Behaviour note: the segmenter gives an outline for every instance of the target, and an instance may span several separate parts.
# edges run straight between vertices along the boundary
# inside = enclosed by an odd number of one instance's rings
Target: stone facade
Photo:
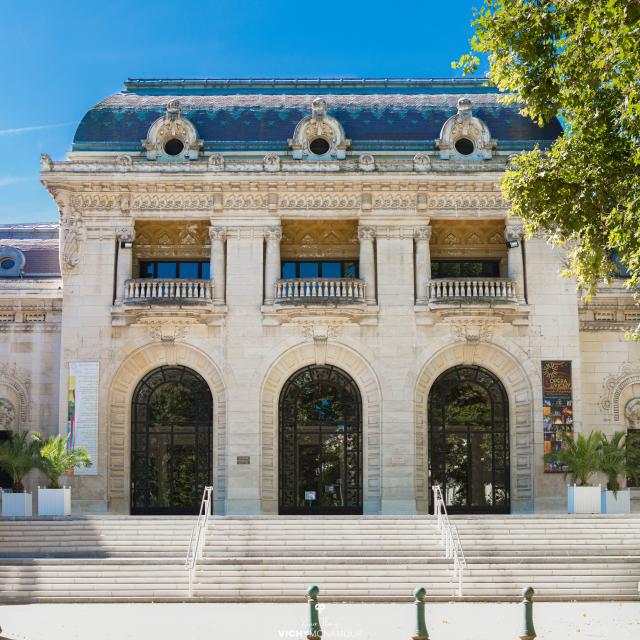
[[[540,140],[493,131],[474,110],[475,102],[489,99],[463,83],[438,89],[448,108],[440,137],[414,144],[364,145],[332,108],[336,88],[320,83],[306,89],[308,110],[280,147],[267,140],[261,149],[257,132],[246,134],[251,143],[225,142],[201,131],[184,102],[205,100],[209,90],[233,101],[232,90],[205,82],[186,97],[176,96],[174,86],[146,97],[144,85],[128,87],[124,102],[139,95],[167,107],[149,118],[149,127],[135,149],[101,139],[92,145],[81,124],[72,153],[63,161],[43,160],[41,179],[60,208],[60,256],[65,292],[48,302],[54,323],[34,330],[23,322],[1,323],[0,395],[13,404],[21,426],[47,431],[57,412],[60,432],[66,431],[69,362],[99,361],[97,475],[72,477],[75,510],[129,513],[131,491],[131,405],[135,388],[143,376],[161,365],[186,365],[204,378],[213,393],[213,479],[216,512],[231,514],[278,513],[278,398],[290,375],[308,365],[334,365],[356,382],[362,399],[362,502],[364,513],[410,514],[427,512],[429,496],[428,396],[437,376],[456,365],[477,365],[498,377],[509,400],[510,512],[559,511],[565,504],[563,475],[543,473],[542,360],[571,360],[575,432],[624,429],[636,415],[628,403],[640,396],[640,347],[624,338],[624,329],[639,320],[632,296],[623,289],[604,289],[588,304],[581,301],[571,280],[561,277],[563,255],[540,237],[524,239],[521,222],[508,217],[499,182],[512,153]],[[169,257],[210,261],[210,284],[192,283],[188,293],[137,280],[142,261]],[[357,280],[283,281],[281,262],[309,257],[359,261]],[[432,277],[432,259],[493,259],[500,272],[482,279]],[[31,296],[23,287],[2,300],[4,314],[23,307]],[[170,137],[184,137],[184,149],[175,156],[164,150]],[[476,150],[467,157],[455,149],[461,135],[471,140]],[[324,154],[311,151],[318,135],[329,144]],[[283,101],[298,89],[282,86]],[[380,101],[390,101],[389,90],[380,90]]]

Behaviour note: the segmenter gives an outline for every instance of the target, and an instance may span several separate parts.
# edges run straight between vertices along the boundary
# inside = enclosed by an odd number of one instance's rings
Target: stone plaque
[[[237,463],[238,465],[243,464],[250,464],[250,456],[237,456]]]

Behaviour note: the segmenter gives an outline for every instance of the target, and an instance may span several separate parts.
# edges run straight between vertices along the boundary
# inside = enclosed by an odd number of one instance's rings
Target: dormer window
[[[20,277],[22,274],[26,263],[26,259],[22,251],[14,247],[4,245],[0,245],[0,278],[5,277]]]
[[[203,146],[203,141],[199,138],[194,126],[182,113],[180,102],[172,99],[167,105],[165,115],[155,121],[148,130],[147,139],[142,143],[147,153],[147,158],[151,160],[160,160],[173,161],[189,159],[197,159]]]
[[[5,270],[10,270],[14,268],[16,263],[15,262],[12,258],[5,258],[1,260],[0,261],[0,269]]]
[[[460,98],[457,105],[457,113],[448,119],[444,124],[441,130],[440,137],[436,142],[441,159],[464,160],[486,160],[491,159],[493,150],[497,143],[492,137],[487,125],[479,118],[472,114],[472,101],[468,98]]]
[[[294,159],[308,160],[344,159],[351,142],[345,135],[344,129],[337,119],[327,114],[327,102],[318,96],[311,103],[311,115],[304,116],[297,125],[289,144]]]

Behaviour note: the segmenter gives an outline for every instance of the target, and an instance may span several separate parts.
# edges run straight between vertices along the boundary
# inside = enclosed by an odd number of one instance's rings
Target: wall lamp
[[[519,241],[517,240],[507,240],[506,243],[507,248],[511,249],[514,248],[518,248],[520,245]]]
[[[120,248],[123,249],[130,249],[133,247],[133,243],[132,241],[128,241],[124,240],[120,242]]]

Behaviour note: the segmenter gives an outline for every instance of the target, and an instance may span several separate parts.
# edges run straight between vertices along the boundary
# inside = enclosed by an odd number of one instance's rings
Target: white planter
[[[25,517],[32,516],[32,493],[2,493],[2,516],[7,517]]]
[[[601,495],[601,499],[602,513],[612,514],[625,513],[630,513],[631,509],[631,494],[630,489],[623,489],[625,490],[620,490],[614,495],[614,491],[603,491]]]
[[[38,516],[66,516],[71,514],[71,489],[68,487],[58,489],[38,488]]]
[[[575,485],[568,485],[568,513],[581,514],[579,513],[590,514],[597,514],[601,513],[601,489],[600,485],[595,487],[585,486],[579,486]]]

